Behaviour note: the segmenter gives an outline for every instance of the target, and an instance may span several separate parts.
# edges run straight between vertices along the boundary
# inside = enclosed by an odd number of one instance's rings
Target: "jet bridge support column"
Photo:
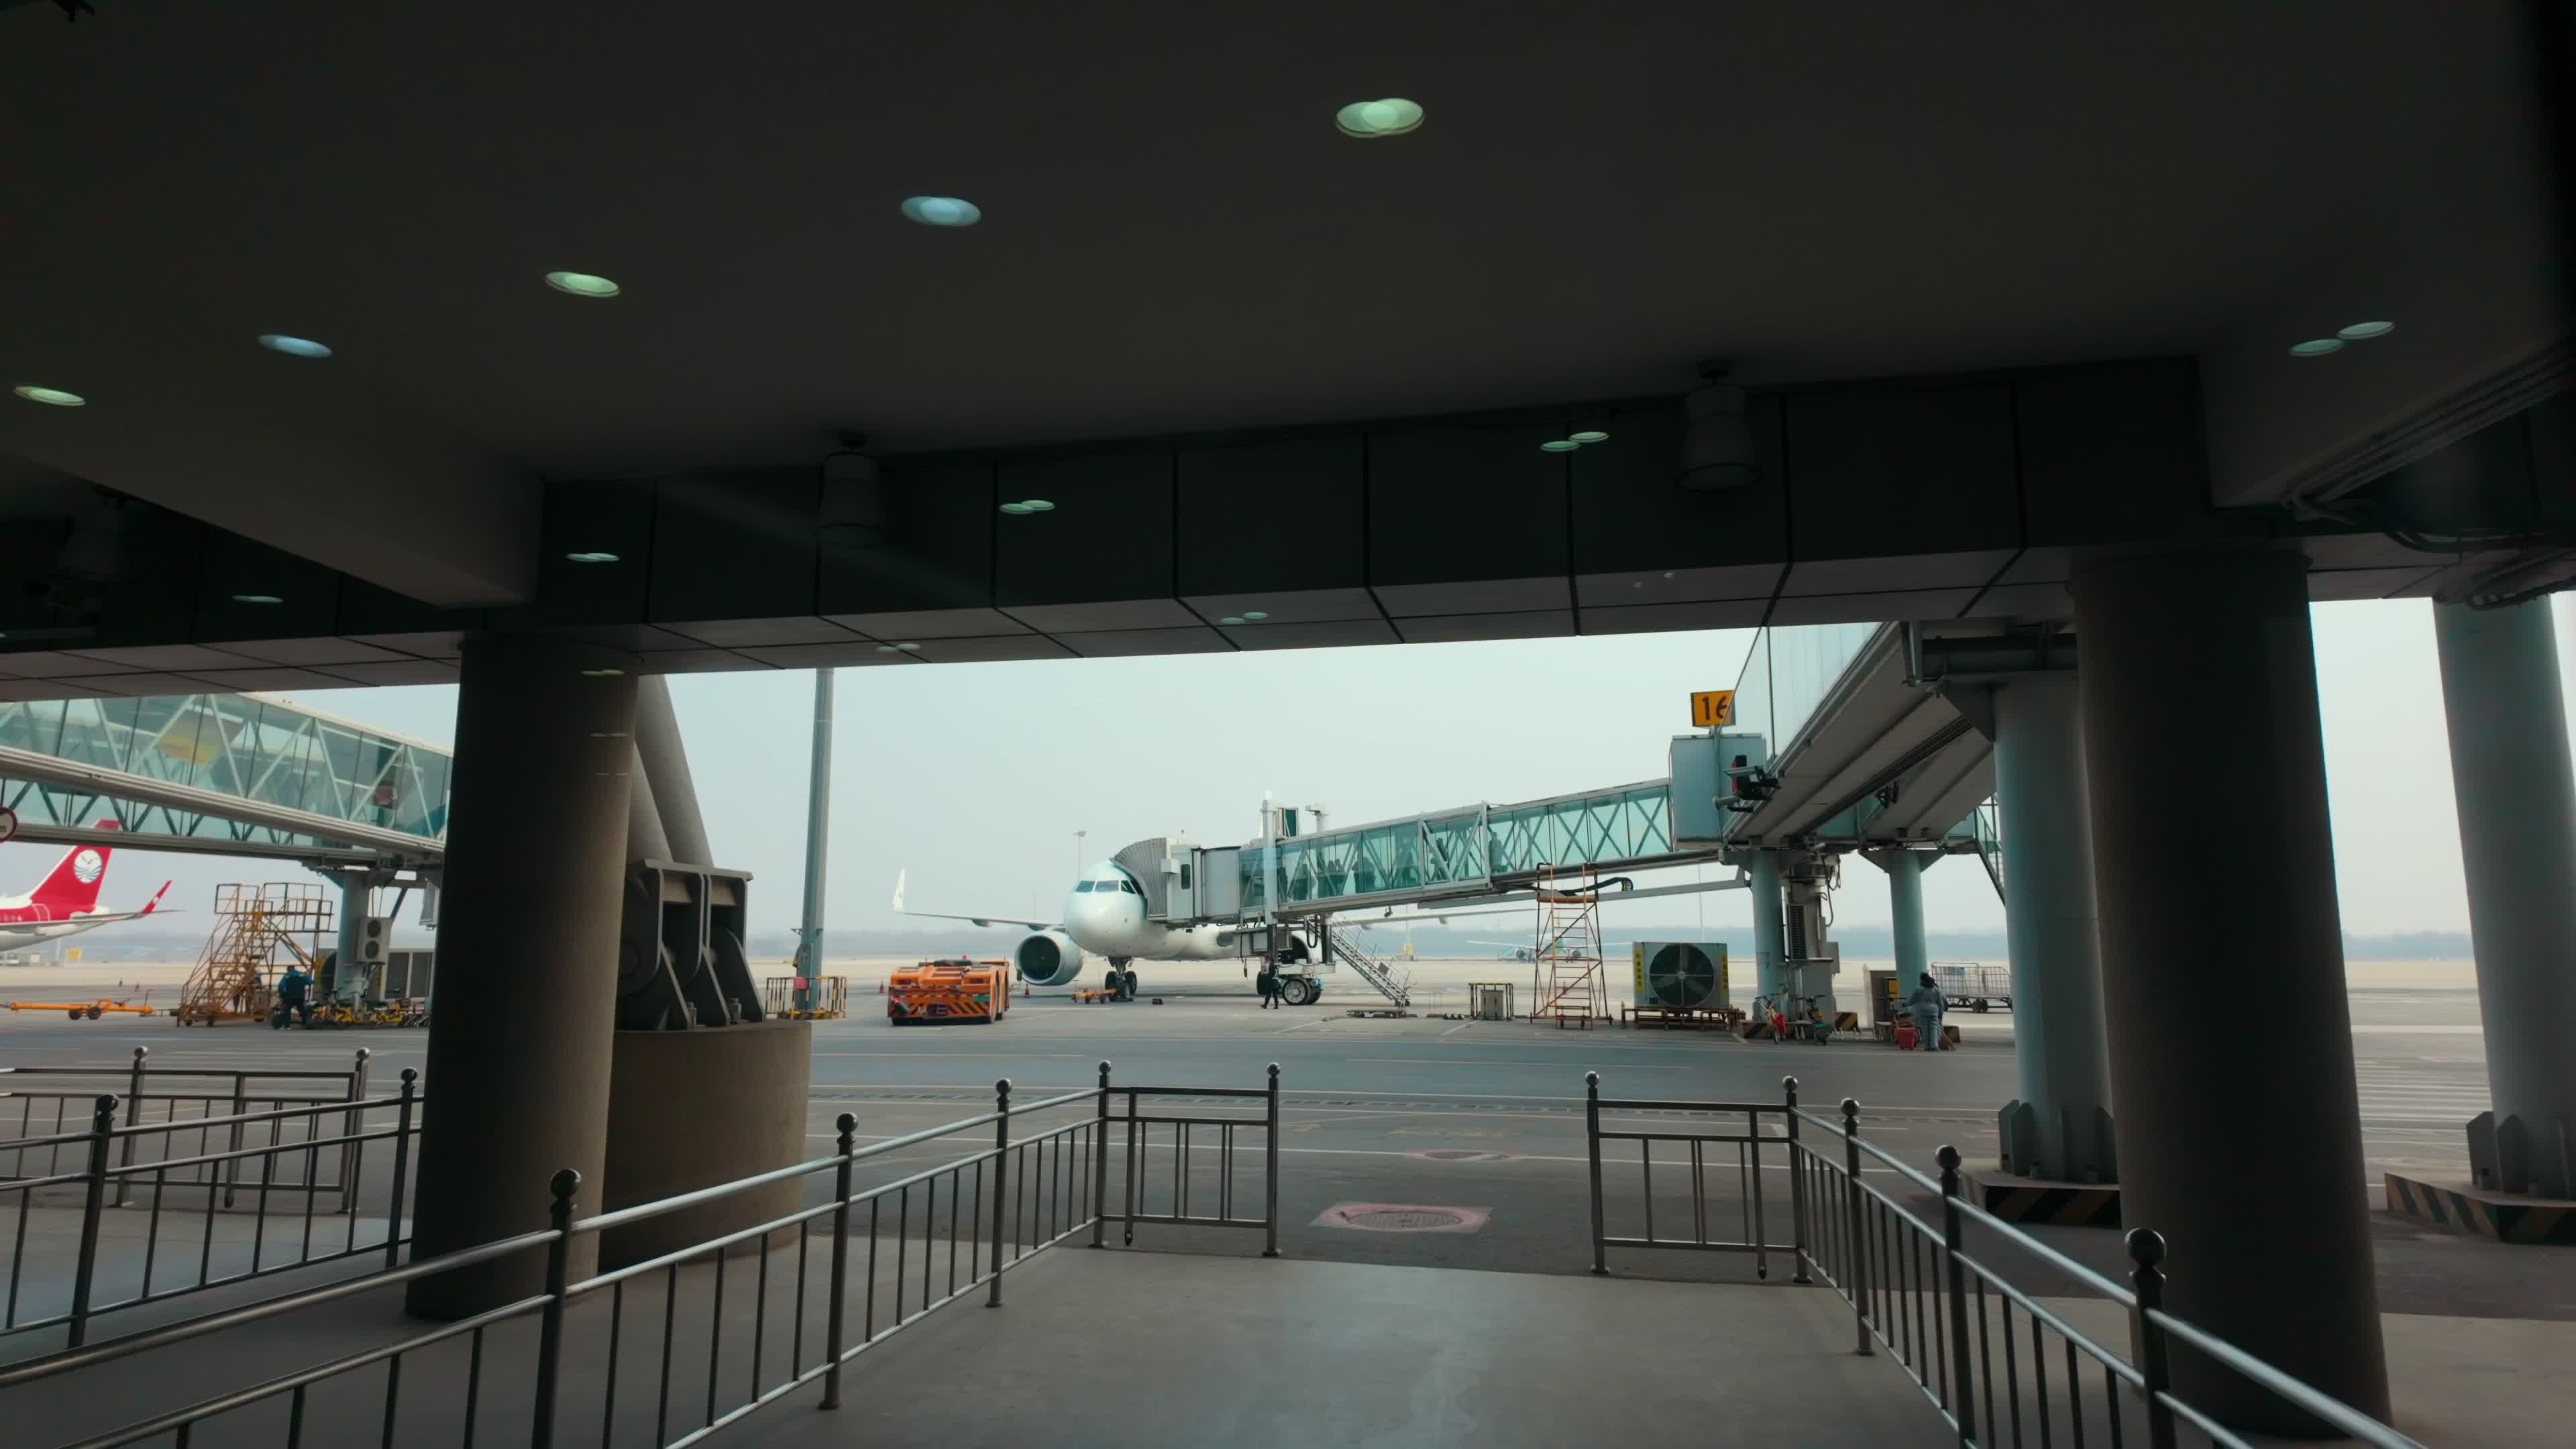
[[[2435,617],[2492,1108],[2469,1125],[2471,1166],[2480,1188],[2558,1198],[2576,1197],[2576,1058],[2564,1041],[2576,1014],[2576,792],[2550,602],[2545,597],[2508,608],[2478,611],[2463,605],[2436,605]]]
[[[2003,1170],[2020,1176],[2092,1183],[2117,1181],[2092,844],[2077,682],[2071,672],[2015,678],[1994,690],[1996,792],[2011,873],[2005,906],[2019,1094],[1998,1116]]]
[[[1747,862],[1755,934],[1756,1000],[1770,1005],[1782,1002],[1787,991],[1785,929],[1781,887],[1780,852],[1757,849]]]
[[[1888,874],[1893,961],[1900,984],[1909,993],[1929,965],[1924,920],[1921,872],[1939,858],[1929,853],[1899,849],[1867,851],[1867,858]]]
[[[2304,558],[2279,551],[2213,549],[2093,562],[2071,582],[2082,660],[2079,677],[2124,1224],[2159,1231],[2169,1244],[2168,1311],[2383,1421],[2389,1408],[2329,820]],[[2317,1437],[2323,1426],[2237,1375],[2177,1346],[2172,1363],[2177,1392],[2235,1428]],[[2021,894],[2026,862],[2047,855],[2006,826],[2010,894]],[[2232,1013],[2208,991],[2178,989],[2186,972],[2242,1008]]]

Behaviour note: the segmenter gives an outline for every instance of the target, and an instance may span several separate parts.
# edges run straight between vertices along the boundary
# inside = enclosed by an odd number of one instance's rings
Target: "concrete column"
[[[2096,886],[2077,683],[2072,673],[2015,679],[1994,690],[1996,787],[2000,826],[2010,873],[2005,903],[2019,1095],[2003,1109],[1999,1123],[2005,1170],[2026,1176],[2085,1182],[2117,1181],[2096,906]]]
[[[2496,1174],[2484,1187],[2565,1198],[2576,1192],[2576,1057],[2565,1041],[2576,1014],[2576,785],[2549,600],[2545,598],[2485,612],[2458,605],[2435,606],[2435,616],[2492,1107],[2471,1129],[2473,1165]]]
[[[679,726],[666,682],[658,675],[635,680],[634,738],[675,863],[706,867],[715,865]]]
[[[1925,852],[1891,850],[1868,852],[1868,859],[1887,873],[1889,886],[1893,963],[1902,987],[1910,991],[1929,964],[1923,909],[1921,874],[1937,857]]]
[[[1778,852],[1756,850],[1747,864],[1755,934],[1756,996],[1778,1002],[1788,990],[1785,962],[1785,928]]]
[[[2211,550],[2090,565],[2070,584],[2083,653],[2080,686],[2124,1223],[2161,1232],[2170,1246],[2168,1304],[2175,1313],[2363,1411],[2385,1418],[2388,1409],[2303,560],[2292,553]],[[2238,1428],[2313,1435],[2320,1426],[2195,1355],[2176,1350],[2179,1391]],[[2037,851],[2007,825],[2012,894]],[[2176,989],[2188,977],[2242,1007],[2233,1014],[2207,990]]]
[[[549,1177],[566,1166],[584,1174],[576,1207],[582,1217],[598,1212],[602,1191],[636,690],[632,659],[583,644],[537,635],[475,635],[464,641],[435,1010],[428,1046],[414,1226],[414,1260],[545,1227]],[[459,1317],[540,1291],[544,1254],[533,1252],[416,1282],[407,1291],[412,1312]],[[587,1275],[595,1259],[595,1239],[575,1240],[575,1276]]]

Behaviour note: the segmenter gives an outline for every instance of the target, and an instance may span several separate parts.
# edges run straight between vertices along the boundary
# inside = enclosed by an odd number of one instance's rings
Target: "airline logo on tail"
[[[80,845],[68,851],[28,897],[29,903],[50,908],[49,913],[56,919],[94,910],[113,850],[107,846]],[[114,820],[102,822],[100,829],[115,829]]]

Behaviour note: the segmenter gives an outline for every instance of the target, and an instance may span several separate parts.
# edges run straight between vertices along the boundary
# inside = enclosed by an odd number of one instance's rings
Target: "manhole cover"
[[[1391,1209],[1351,1214],[1346,1220],[1350,1226],[1383,1231],[1420,1231],[1456,1227],[1465,1221],[1463,1215],[1445,1210]]]
[[[1390,1233],[1471,1233],[1479,1231],[1489,1219],[1490,1208],[1374,1203],[1344,1203],[1327,1210],[1316,1221],[1317,1226]]]

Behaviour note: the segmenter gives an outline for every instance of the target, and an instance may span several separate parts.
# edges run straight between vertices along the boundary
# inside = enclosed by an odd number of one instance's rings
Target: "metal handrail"
[[[189,1341],[305,1308],[475,1265],[553,1243],[561,1236],[551,1227],[464,1249],[356,1278],[158,1328],[138,1332],[0,1370],[0,1389]]]
[[[2163,1309],[2165,1243],[2144,1228],[2127,1235],[2134,1289],[2086,1266],[1965,1198],[1957,1149],[1941,1146],[1937,1180],[1859,1135],[1859,1102],[1845,1098],[1839,1122],[1798,1107],[1795,1078],[1785,1078],[1784,1101],[1767,1109],[1785,1113],[1800,1282],[1809,1281],[1808,1266],[1853,1307],[1857,1354],[1870,1355],[1875,1343],[1894,1356],[1963,1443],[1990,1444],[1999,1433],[1986,1290],[1993,1287],[2001,1309],[2005,1394],[2013,1442],[2022,1442],[2023,1412],[2013,1321],[2015,1309],[2027,1316],[2041,1442],[2048,1442],[2051,1409],[2044,1337],[2053,1332],[2065,1348],[2062,1406],[2078,1443],[2084,1437],[2077,1356],[2097,1364],[2114,1443],[2125,1412],[2143,1408],[2149,1449],[2176,1449],[2178,1424],[2189,1423],[2222,1444],[2241,1447],[2247,1442],[2174,1392],[2170,1358],[2176,1342],[2302,1413],[2379,1449],[2422,1449],[2415,1439]],[[1969,1223],[2127,1313],[2136,1361],[2095,1339],[2015,1285],[1988,1258],[1969,1253],[1964,1232]],[[1586,1077],[1593,1167],[1594,1271],[1600,1273],[1603,1215],[1600,1143],[1605,1140],[1747,1142],[1744,1138],[1681,1130],[1653,1133],[1602,1130],[1600,1109],[1706,1110],[1708,1103],[1597,1098],[1597,1074]],[[1938,1223],[1927,1220],[1861,1175],[1865,1157],[1941,1203]],[[1827,1130],[1841,1142],[1840,1157],[1798,1130],[1804,1124]],[[1606,1240],[1632,1247],[1695,1246],[1652,1241]],[[1717,1104],[1723,1110],[1760,1113],[1753,1104]],[[1982,1436],[1977,1421],[1980,1380],[1986,1421]]]
[[[2321,1419],[2350,1436],[2387,1449],[2425,1449],[2417,1440],[2292,1377],[2270,1364],[2164,1310],[2152,1307],[2142,1315],[2146,1321],[2258,1385]]]

